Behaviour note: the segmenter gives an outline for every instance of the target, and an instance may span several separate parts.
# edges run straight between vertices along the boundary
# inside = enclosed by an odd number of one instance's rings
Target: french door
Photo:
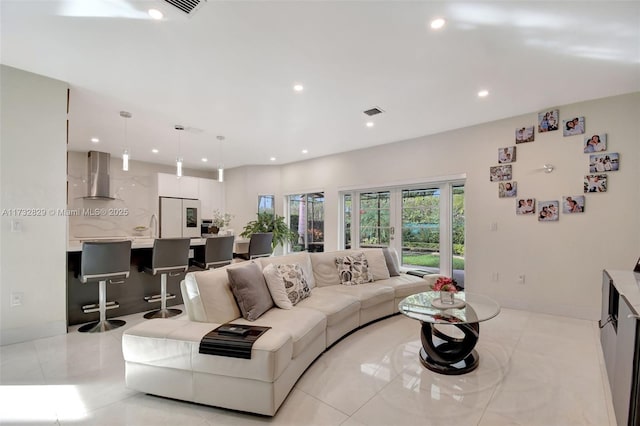
[[[462,285],[464,278],[464,183],[460,181],[443,182],[375,190],[348,191],[342,193],[343,213],[343,247],[394,247],[401,256],[401,263],[406,267],[442,273],[456,278]]]

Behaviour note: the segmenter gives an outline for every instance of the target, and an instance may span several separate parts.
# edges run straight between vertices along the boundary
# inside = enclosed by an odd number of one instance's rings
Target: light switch
[[[498,226],[497,222],[491,222],[489,227],[490,231],[497,231],[498,227]]]
[[[20,220],[14,219],[12,220],[11,221],[11,232],[22,232],[22,223]]]

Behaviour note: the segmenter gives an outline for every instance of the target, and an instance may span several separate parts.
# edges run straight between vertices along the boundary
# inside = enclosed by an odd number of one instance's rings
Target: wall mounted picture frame
[[[562,213],[564,214],[583,213],[585,206],[585,195],[573,195],[571,196],[563,196],[563,202]]]
[[[619,170],[619,153],[605,153],[603,154],[591,154],[589,160],[589,169],[590,173],[595,173],[615,171]]]
[[[585,133],[585,117],[573,117],[567,120],[563,120],[563,136],[570,136],[577,135]]]
[[[490,167],[490,181],[492,182],[503,181],[507,181],[512,179],[512,165],[502,165],[500,166],[496,166]]]
[[[538,113],[538,132],[541,133],[558,130],[559,126],[559,110],[555,110],[545,111]]]
[[[529,127],[522,127],[515,130],[515,143],[517,144],[529,142],[533,142],[535,138],[534,125]]]
[[[516,146],[513,146],[509,147],[499,148],[498,153],[498,161],[500,164],[507,163],[511,163],[516,161]]]
[[[607,174],[596,174],[594,175],[585,175],[584,180],[584,193],[592,193],[607,192]]]
[[[542,201],[538,202],[538,220],[547,222],[550,221],[558,221],[559,217],[559,202],[555,200],[551,201]]]
[[[516,215],[535,215],[536,210],[535,207],[535,198],[529,198],[525,199],[516,199]]]
[[[517,182],[513,181],[509,181],[511,182],[500,182],[499,185],[499,195],[498,193],[499,198],[506,198],[513,197],[517,196]]]
[[[584,138],[584,153],[602,152],[607,150],[607,136],[606,132],[601,134],[595,134],[588,136]]]

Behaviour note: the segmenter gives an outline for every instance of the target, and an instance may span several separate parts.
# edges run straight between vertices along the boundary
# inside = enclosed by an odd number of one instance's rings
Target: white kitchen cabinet
[[[200,178],[199,181],[199,199],[201,200],[202,214],[202,219],[211,219],[213,211],[217,209],[224,213],[224,188],[223,183],[221,183],[216,180]]]
[[[187,176],[179,178],[174,174],[158,173],[158,195],[168,197],[188,198],[199,199],[199,182],[200,178]]]

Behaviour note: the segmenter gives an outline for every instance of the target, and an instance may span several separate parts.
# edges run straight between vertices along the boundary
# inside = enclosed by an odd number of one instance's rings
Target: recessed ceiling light
[[[206,162],[209,160],[206,158],[202,158],[201,160],[202,162]]]
[[[159,10],[155,9],[149,9],[148,12],[149,16],[154,19],[157,20],[159,20],[163,18],[164,17],[163,13]]]
[[[302,92],[304,90],[304,86],[300,84],[296,84],[293,86],[293,90],[297,92]]]
[[[93,137],[92,139],[91,137],[91,142],[94,143],[99,143],[100,139],[99,141],[99,138]]]
[[[270,157],[270,161],[276,161],[276,157]]]
[[[308,152],[308,150],[307,149],[303,149],[301,152],[303,153],[301,154],[307,154]]]
[[[370,128],[374,126],[374,122],[370,121],[368,122],[366,122],[366,126]]]
[[[445,20],[441,18],[438,18],[431,21],[430,26],[433,29],[440,29],[444,27],[446,22]]]
[[[479,96],[477,97],[484,97],[488,96],[489,92],[488,90],[480,90],[477,95]]]
[[[154,148],[153,150],[152,148],[152,153],[156,154],[160,151],[159,150]]]

